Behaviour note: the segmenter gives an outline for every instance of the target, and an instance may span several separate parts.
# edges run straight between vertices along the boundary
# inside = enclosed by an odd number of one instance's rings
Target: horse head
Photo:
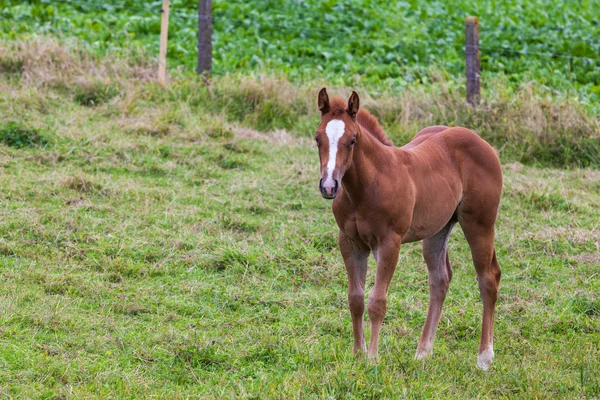
[[[319,187],[322,196],[327,199],[335,198],[339,190],[344,173],[352,164],[353,149],[356,142],[359,128],[355,118],[359,108],[359,95],[353,91],[346,106],[340,99],[334,99],[331,103],[324,87],[318,94],[318,107],[321,112],[321,120],[317,130],[315,139],[318,147],[320,160],[321,176]]]

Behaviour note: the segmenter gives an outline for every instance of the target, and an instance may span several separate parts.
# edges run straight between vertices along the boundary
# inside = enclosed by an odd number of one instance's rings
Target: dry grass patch
[[[534,234],[533,237],[539,240],[545,241],[549,241],[549,242],[561,239],[572,243],[576,245],[582,245],[591,242],[600,242],[600,230],[593,228],[587,228],[568,226],[552,227],[554,226],[547,226],[541,230]]]
[[[278,129],[274,131],[265,133],[257,131],[253,129],[241,127],[234,128],[236,138],[246,140],[259,140],[282,145],[298,145],[305,146],[310,141],[305,138],[299,138],[292,135],[287,130]]]
[[[600,264],[600,244],[598,247],[598,252],[594,253],[588,253],[580,254],[576,256],[575,256],[570,257],[575,261],[583,263],[596,264],[596,265]]]
[[[84,50],[82,46],[75,41],[61,40],[45,37],[38,37],[29,41],[0,41],[0,72],[11,74],[17,74],[24,83],[34,86],[67,87],[81,80],[87,80],[90,76],[102,81],[109,80],[118,81],[122,83],[133,80],[143,82],[153,80],[155,73],[155,61],[140,54],[132,54],[128,57],[119,56],[118,58],[109,56],[102,57],[96,56]]]
[[[59,42],[54,39],[38,38],[28,42],[0,42],[0,65],[11,74],[18,76],[23,87],[42,88],[38,95],[43,99],[49,94],[46,89],[67,93],[73,101],[86,107],[98,108],[103,113],[133,117],[150,111],[148,105],[160,104],[162,121],[141,122],[132,129],[138,133],[161,136],[170,135],[173,127],[179,125],[198,133],[206,133],[215,137],[227,137],[231,135],[230,123],[261,132],[284,130],[300,136],[312,136],[318,116],[315,100],[317,90],[326,84],[312,82],[308,84],[292,83],[285,76],[260,74],[218,76],[207,82],[177,72],[166,89],[152,82],[156,67],[149,57],[137,54],[122,57],[90,55],[74,42]],[[378,117],[395,144],[405,143],[420,129],[429,125],[465,126],[476,131],[498,148],[503,160],[561,166],[587,166],[600,164],[600,123],[571,94],[559,95],[530,82],[516,89],[508,89],[504,80],[498,77],[487,80],[482,105],[472,108],[465,104],[462,82],[455,82],[439,70],[431,69],[429,85],[415,84],[397,92],[375,92],[368,88],[328,88],[331,95],[348,96],[351,89],[357,90],[361,96],[362,104]],[[43,101],[33,100],[32,108],[43,107]]]
[[[171,135],[173,128],[173,124],[170,123],[159,117],[153,117],[157,111],[148,109],[143,111],[140,116],[129,116],[121,118],[117,121],[117,125],[118,129],[131,134],[137,135],[157,137],[165,137]]]
[[[78,174],[62,178],[62,186],[69,189],[76,191],[85,195],[100,195],[106,197],[111,197],[119,194],[116,190],[106,187],[97,181],[97,179],[83,174]]]

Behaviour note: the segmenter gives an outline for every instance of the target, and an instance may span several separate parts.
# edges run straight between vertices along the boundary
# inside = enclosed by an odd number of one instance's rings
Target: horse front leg
[[[379,244],[376,253],[377,264],[375,284],[369,296],[368,303],[368,312],[371,323],[371,331],[370,342],[368,350],[368,357],[372,360],[377,360],[378,356],[378,340],[384,317],[385,317],[387,306],[387,291],[398,261],[401,238],[398,237],[391,240],[389,239],[385,242]]]
[[[365,286],[368,258],[370,251],[362,250],[353,245],[344,233],[340,231],[339,238],[339,247],[341,251],[347,271],[348,283],[348,303],[352,319],[354,342],[353,350],[355,354],[358,353],[366,354],[366,346],[364,336],[364,308]]]

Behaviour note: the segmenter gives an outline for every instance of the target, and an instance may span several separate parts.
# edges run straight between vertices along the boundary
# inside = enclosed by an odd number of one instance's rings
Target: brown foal
[[[420,131],[411,142],[400,148],[394,147],[375,118],[366,111],[359,108],[359,96],[353,91],[347,105],[339,98],[329,99],[324,87],[318,95],[318,106],[322,114],[316,135],[320,158],[321,176],[319,187],[323,198],[333,199],[333,212],[339,228],[339,247],[346,265],[348,280],[348,300],[354,332],[354,351],[367,353],[363,325],[365,286],[368,256],[372,253],[377,263],[375,284],[368,298],[368,313],[372,328],[367,357],[375,360],[378,355],[378,340],[386,310],[387,291],[398,260],[401,243],[421,241],[429,275],[430,302],[426,320],[415,356],[420,359],[430,355],[452,273],[448,255],[448,238],[455,223],[460,224],[471,250],[483,305],[482,331],[477,362],[479,368],[486,370],[492,362],[494,313],[501,273],[494,248],[494,230],[502,187],[501,166],[496,153],[490,145],[470,130],[459,127],[432,126]]]

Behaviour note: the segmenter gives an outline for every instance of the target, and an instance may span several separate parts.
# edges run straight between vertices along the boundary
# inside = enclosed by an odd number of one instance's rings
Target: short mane
[[[369,133],[383,144],[387,146],[393,146],[393,142],[387,138],[385,132],[375,117],[366,110],[364,109],[359,109],[355,120]],[[330,100],[330,111],[335,115],[339,115],[345,112],[347,107],[344,101],[341,98],[335,97]]]

